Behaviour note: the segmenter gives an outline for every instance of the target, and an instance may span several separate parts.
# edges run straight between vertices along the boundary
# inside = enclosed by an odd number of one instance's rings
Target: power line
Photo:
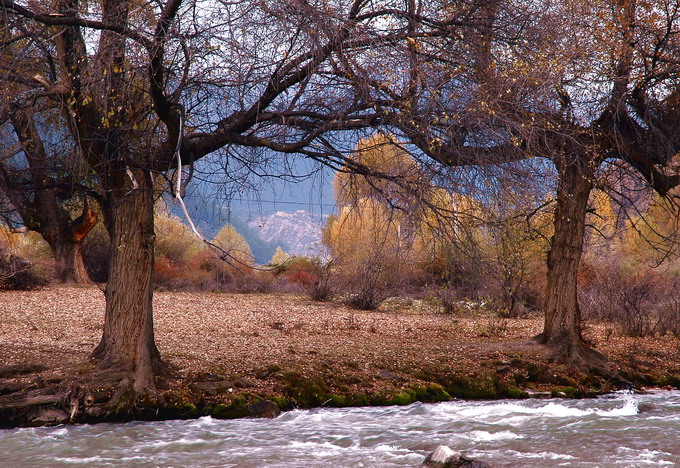
[[[286,201],[267,200],[257,199],[251,199],[239,198],[238,201],[243,201],[257,203],[263,203],[282,204],[304,206],[315,206],[335,208],[337,204],[319,203],[304,202]]]

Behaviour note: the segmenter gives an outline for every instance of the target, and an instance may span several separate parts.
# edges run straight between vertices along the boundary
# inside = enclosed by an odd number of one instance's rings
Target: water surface
[[[220,420],[205,417],[198,420],[69,426],[6,430],[0,431],[0,466],[16,468],[41,466],[192,467],[416,467],[436,445],[445,445],[498,466],[535,467],[615,467],[680,466],[680,392],[655,392],[644,395],[619,393],[592,400],[506,400],[486,402],[455,401],[436,404],[414,404],[403,407],[328,409],[288,412],[273,420],[248,419]]]

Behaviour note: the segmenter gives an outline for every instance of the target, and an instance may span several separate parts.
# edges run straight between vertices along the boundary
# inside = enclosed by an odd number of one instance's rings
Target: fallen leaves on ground
[[[531,338],[542,330],[541,316],[523,319],[500,319],[490,316],[471,316],[457,317],[442,315],[436,307],[410,303],[402,308],[360,312],[335,303],[317,303],[295,295],[251,295],[157,292],[154,299],[154,314],[156,341],[164,358],[179,368],[180,376],[190,376],[205,373],[218,373],[231,376],[254,376],[259,370],[274,365],[306,374],[318,373],[320,369],[343,369],[380,384],[380,369],[386,369],[397,374],[415,366],[445,366],[472,374],[486,361],[501,361],[511,356],[539,353],[539,348],[528,344]],[[59,286],[30,292],[0,291],[0,366],[33,363],[46,365],[55,371],[83,366],[101,336],[104,312],[104,296],[100,288]],[[629,338],[611,332],[607,324],[593,324],[587,330],[587,338],[593,342],[599,351],[613,358],[615,365],[631,364],[661,372],[680,365],[680,345],[676,337]],[[265,393],[274,382],[260,379],[257,390]]]

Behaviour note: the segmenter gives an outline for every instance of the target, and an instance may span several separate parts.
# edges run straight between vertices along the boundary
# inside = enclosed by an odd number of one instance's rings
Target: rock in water
[[[425,460],[421,466],[421,468],[493,468],[485,462],[470,459],[455,451],[446,446],[438,446]]]
[[[433,468],[443,468],[449,466],[453,466],[448,464],[449,460],[458,459],[461,455],[453,450],[446,446],[438,446],[432,453],[427,456],[422,465],[422,467]]]

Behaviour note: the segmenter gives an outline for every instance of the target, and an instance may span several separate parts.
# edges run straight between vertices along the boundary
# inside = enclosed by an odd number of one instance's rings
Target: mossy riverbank
[[[566,367],[517,358],[509,361],[483,363],[470,374],[453,368],[409,367],[410,372],[379,369],[376,375],[367,379],[361,374],[340,372],[332,368],[317,374],[304,373],[299,369],[284,369],[274,363],[256,371],[249,376],[229,376],[217,373],[200,373],[187,378],[163,379],[156,395],[139,401],[131,410],[119,411],[106,405],[115,389],[111,386],[96,387],[87,372],[61,379],[57,377],[40,379],[40,368],[28,366],[0,369],[0,428],[77,423],[120,422],[134,420],[190,419],[205,416],[223,419],[250,417],[275,417],[281,412],[295,409],[332,408],[367,406],[407,405],[415,402],[432,403],[461,399],[589,398],[624,388],[641,392],[645,387],[680,388],[680,368],[668,374],[644,374],[630,370],[612,378],[571,370]],[[260,388],[263,381],[269,390],[262,392]]]
[[[114,384],[101,381],[88,357],[101,335],[103,296],[97,288],[57,288],[28,292],[1,292],[0,307],[4,312],[0,336],[0,427],[52,424],[175,418],[267,416],[296,408],[339,407],[374,405],[406,405],[415,401],[435,402],[458,398],[483,399],[546,397],[584,398],[628,387],[680,388],[680,346],[675,336],[637,338],[621,336],[607,324],[589,324],[585,337],[611,360],[611,373],[605,376],[581,371],[550,360],[547,351],[530,340],[542,327],[541,316],[505,320],[483,313],[451,317],[414,300],[400,307],[368,312],[349,309],[339,304],[315,303],[293,295],[251,295],[159,293],[154,297],[156,338],[161,353],[174,370],[156,383],[157,393],[135,403],[131,410],[121,411],[105,406],[115,391]]]

